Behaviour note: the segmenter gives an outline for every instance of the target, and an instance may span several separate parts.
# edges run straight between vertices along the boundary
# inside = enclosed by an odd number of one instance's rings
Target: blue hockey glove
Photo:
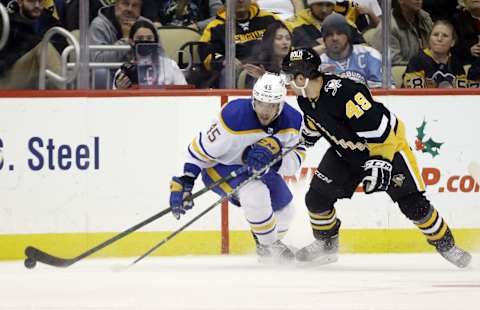
[[[246,162],[248,169],[250,173],[254,173],[260,170],[272,162],[276,157],[280,156],[282,147],[280,142],[276,137],[270,136],[261,139],[257,142],[253,144],[247,152],[246,157]],[[263,173],[265,174],[268,170]]]
[[[365,176],[363,179],[363,187],[366,194],[368,194],[379,191],[387,191],[389,187],[391,181],[392,165],[389,161],[381,159],[371,159],[365,162],[364,167]]]
[[[170,203],[171,211],[173,215],[177,220],[180,219],[181,215],[185,214],[187,210],[191,209],[194,205],[193,200],[183,200],[187,197],[190,196],[194,185],[194,178],[187,176],[180,177],[172,177],[170,184]]]

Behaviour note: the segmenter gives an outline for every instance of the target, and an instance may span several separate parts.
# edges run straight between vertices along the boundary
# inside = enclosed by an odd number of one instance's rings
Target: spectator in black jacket
[[[10,20],[10,29],[9,38],[7,44],[0,52],[0,89],[34,89],[38,87],[39,66],[40,58],[40,42],[46,29],[42,29],[38,32],[36,28],[37,23],[44,10],[42,1],[36,0],[17,0],[18,6],[12,7],[14,11],[9,14]],[[60,55],[53,46],[49,44],[47,58],[47,68],[56,72],[60,71]],[[53,83],[48,86],[54,87]]]
[[[458,42],[454,49],[454,53],[463,61],[463,64],[472,64],[480,55],[480,0],[465,0],[465,7],[456,12],[453,22],[458,35]]]

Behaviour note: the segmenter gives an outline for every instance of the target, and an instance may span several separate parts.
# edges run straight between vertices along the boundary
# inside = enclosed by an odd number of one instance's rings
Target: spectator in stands
[[[65,4],[65,18],[64,25],[65,23],[65,28],[71,31],[79,29],[79,0],[68,0]],[[115,4],[115,0],[89,0],[89,18],[88,22],[91,23],[98,15],[100,9],[106,6]],[[143,1],[149,1],[145,0]]]
[[[390,29],[390,45],[392,61],[392,65],[406,65],[412,57],[418,54],[420,50],[428,46],[429,35],[431,31],[433,23],[428,13],[421,9],[423,0],[397,0],[392,2],[392,13]],[[373,41],[373,46],[378,50],[382,50],[383,41],[381,35],[376,35]]]
[[[326,52],[320,56],[322,63],[322,71],[335,73],[343,77],[349,78],[367,85],[371,88],[377,88],[382,86],[382,76],[381,71],[382,61],[380,53],[373,48],[362,44],[352,44],[352,30],[344,16],[336,13],[331,13],[324,21],[322,25],[322,33],[326,47]]]
[[[472,64],[480,55],[480,0],[465,0],[465,8],[460,9],[455,15],[453,22],[458,35],[458,42],[454,49],[454,53],[461,59],[463,64]]]
[[[335,0],[307,0],[308,8],[298,13],[296,19],[291,22],[290,26],[292,30],[293,38],[293,46],[298,47],[302,47],[313,48],[319,55],[325,52],[325,46],[321,31],[321,25],[325,18],[333,12],[337,1]],[[352,31],[353,43],[364,43],[363,37],[359,34],[357,29]],[[347,13],[346,9],[342,7],[345,14]]]
[[[423,4],[422,9],[428,12],[433,21],[442,20],[446,20],[451,21],[456,10],[458,5],[458,0],[423,0]]]
[[[152,20],[158,26],[182,26],[189,27],[200,32],[204,30],[208,23],[215,19],[216,14],[223,5],[222,0],[165,0],[161,1],[155,0],[145,0],[144,9],[142,15]]]
[[[260,10],[257,4],[251,2],[251,0],[237,0],[235,9],[236,29],[236,33],[235,37],[236,43],[236,63],[237,69],[241,69],[241,63],[251,58],[252,52],[257,44],[259,44],[262,37],[267,28],[271,23],[280,19],[274,14],[266,11]],[[225,43],[225,24],[226,12],[222,8],[218,13],[216,19],[208,24],[200,39],[201,42],[207,43],[205,47],[200,49],[200,55],[206,68],[210,73],[214,72],[221,73],[224,67]],[[224,86],[224,80],[220,77],[219,84],[220,88]]]
[[[415,56],[410,59],[403,80],[404,87],[411,88],[463,88],[468,87],[466,73],[460,61],[454,56],[450,52],[456,41],[456,34],[453,26],[450,22],[443,20],[439,20],[434,23],[429,39],[429,47],[422,50]]]
[[[258,0],[255,2],[259,5],[260,9],[271,12],[279,16],[283,21],[288,20],[294,18],[295,15],[305,8],[304,1],[302,0]]]
[[[364,15],[366,19],[366,25],[357,25],[360,31],[364,32],[363,31],[368,28],[374,28],[380,23],[382,14],[382,10],[379,4],[378,0],[354,0],[355,5],[357,10],[360,15]]]
[[[117,0],[115,5],[105,7],[100,9],[97,17],[92,22],[89,29],[89,43],[95,45],[129,45],[128,35],[132,26],[138,19],[146,19],[140,15],[143,0]],[[129,51],[93,51],[91,59],[96,62],[119,62],[126,61],[129,55]]]
[[[248,63],[243,65],[243,69],[247,70],[249,77],[247,77],[246,85],[249,89],[254,85],[255,81],[261,76],[267,72],[278,73],[279,75],[282,71],[282,66],[283,60],[290,51],[292,47],[292,37],[290,32],[286,25],[280,21],[276,21],[269,25],[262,38],[261,44],[256,47],[256,49]]]
[[[9,39],[5,46],[0,52],[0,88],[5,89],[33,89],[38,88],[39,67],[40,59],[40,43],[44,34],[49,28],[37,30],[36,27],[41,16],[44,10],[43,4],[43,0],[17,0],[17,5],[10,7],[14,11],[9,14],[10,22],[10,28]],[[55,72],[60,72],[60,54],[50,43],[47,50],[47,68]],[[50,82],[47,87],[52,88],[56,86]]]
[[[155,27],[150,21],[144,20],[138,20],[131,28],[129,35],[129,41],[134,51],[132,59],[121,67],[115,74],[113,89],[126,89],[137,86],[139,79],[137,67],[140,63],[140,59],[136,56],[138,52],[137,48],[139,44],[143,44],[143,46],[148,48],[142,56],[145,57],[150,57],[149,64],[158,65],[155,70],[157,78],[155,85],[183,85],[187,84],[184,76],[182,72],[175,61],[165,56],[161,47],[160,40]],[[148,43],[157,43],[156,49],[151,49]]]
[[[468,71],[468,75],[467,78],[469,82],[469,87],[472,88],[480,88],[480,57],[477,57],[475,61],[472,64]]]

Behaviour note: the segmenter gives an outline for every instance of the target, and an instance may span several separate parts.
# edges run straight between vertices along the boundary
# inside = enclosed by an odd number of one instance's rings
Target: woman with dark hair
[[[428,48],[419,51],[417,55],[411,58],[407,66],[403,79],[403,86],[409,88],[464,88],[468,87],[466,74],[462,65],[458,58],[451,54],[451,49],[455,44],[457,36],[454,28],[452,24],[445,20],[439,20],[434,23],[431,33],[428,38]]]
[[[173,84],[178,85],[183,85],[187,84],[184,76],[182,72],[175,61],[166,56],[162,47],[158,33],[154,25],[150,22],[146,20],[138,20],[131,28],[129,35],[129,40],[132,47],[131,60],[123,65],[115,74],[113,86],[113,89],[127,89],[139,83],[143,78],[152,79],[148,85],[152,86],[169,85]],[[139,76],[139,71],[143,72],[146,76]],[[139,70],[144,67],[145,71]]]
[[[246,85],[250,87],[254,84],[255,80],[261,76],[266,72],[281,73],[282,63],[284,58],[290,51],[292,47],[292,37],[291,33],[284,23],[279,21],[275,21],[268,26],[262,38],[261,44],[258,45],[254,53],[252,53],[253,56],[248,63],[242,66],[247,72],[249,76],[247,78]]]

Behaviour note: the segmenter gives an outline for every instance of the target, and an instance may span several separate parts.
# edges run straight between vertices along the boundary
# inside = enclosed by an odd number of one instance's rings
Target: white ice
[[[470,267],[464,270],[458,269],[435,254],[425,254],[341,255],[339,262],[325,266],[310,268],[294,266],[274,267],[257,264],[255,256],[149,257],[126,270],[120,267],[129,265],[131,260],[96,259],[81,261],[65,269],[59,269],[39,264],[32,270],[26,270],[21,261],[0,263],[0,309],[17,310],[89,310],[140,309],[185,310],[189,309],[202,310],[274,310],[281,309],[304,310],[420,310],[480,310],[480,255],[476,252]]]

